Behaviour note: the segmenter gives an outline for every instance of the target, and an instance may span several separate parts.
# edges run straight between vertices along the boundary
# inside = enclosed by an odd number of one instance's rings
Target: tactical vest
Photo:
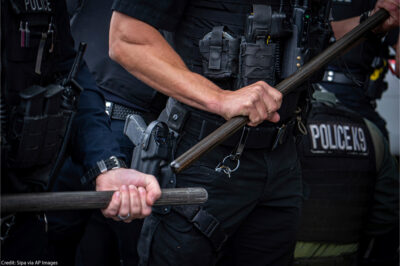
[[[2,122],[5,122],[5,139],[2,143],[2,154],[5,158],[6,168],[2,166],[2,170],[7,169],[6,178],[13,179],[6,184],[14,183],[12,188],[19,192],[29,190],[25,183],[35,184],[34,186],[42,189],[46,187],[52,166],[59,154],[72,114],[76,111],[77,97],[78,96],[57,81],[66,76],[70,70],[75,55],[74,44],[69,29],[69,20],[64,1],[52,0],[2,0],[2,33],[7,38],[2,38],[2,63],[4,67],[4,82],[2,88],[2,107],[6,106],[2,113]]]
[[[361,116],[344,108],[328,106],[323,103],[313,103],[307,124],[308,134],[298,146],[302,166],[303,180],[305,184],[305,191],[309,192],[304,203],[298,240],[306,242],[349,243],[358,242],[362,230],[367,220],[367,214],[372,198],[376,174],[375,153],[371,137],[366,125]]]
[[[198,1],[189,1],[181,22],[176,30],[174,43],[177,51],[191,70],[205,76],[224,89],[234,90],[262,79],[271,85],[275,85],[284,78],[288,76],[310,59],[310,42],[309,25],[318,25],[317,21],[321,17],[315,7],[321,6],[320,1],[303,1],[310,2],[308,7],[296,6],[299,12],[295,14],[295,7],[291,5],[291,1],[286,0],[256,1],[247,1],[233,0],[227,1],[202,0]],[[296,107],[300,89],[298,91],[286,96],[279,112],[283,121],[291,116]],[[301,29],[295,27],[296,17],[299,23],[304,23]]]
[[[136,106],[140,107],[147,110],[153,105],[157,104],[154,100],[157,94],[155,90],[138,80],[117,63],[111,60],[108,55],[108,33],[109,25],[112,13],[111,6],[113,1],[105,0],[87,0],[81,7],[76,10],[71,21],[71,29],[74,40],[87,42],[92,49],[88,49],[85,55],[85,60],[98,85],[103,89],[128,101]]]

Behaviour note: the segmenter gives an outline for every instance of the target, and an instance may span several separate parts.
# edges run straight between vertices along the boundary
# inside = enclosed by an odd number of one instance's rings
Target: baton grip
[[[79,192],[54,192],[32,193],[10,194],[1,196],[1,213],[25,212],[44,211],[67,210],[100,209],[106,208],[111,200],[114,191],[81,191]],[[155,202],[154,206],[171,205],[181,205],[200,204],[206,202],[208,198],[208,193],[204,188],[198,187],[193,188],[174,188],[162,189],[162,196]]]

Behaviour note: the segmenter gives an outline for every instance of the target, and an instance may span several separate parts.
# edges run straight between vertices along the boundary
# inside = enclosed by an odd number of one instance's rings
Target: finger
[[[120,190],[121,192],[121,205],[119,210],[118,215],[122,217],[128,217],[126,216],[130,215],[130,201],[128,189],[126,185],[123,185]],[[127,220],[129,220],[128,218]]]
[[[129,188],[130,199],[131,203],[130,206],[130,210],[132,215],[132,219],[137,218],[142,218],[141,213],[141,203],[139,193],[137,187],[133,185],[130,185]]]
[[[157,199],[160,198],[161,194],[161,190],[158,182],[156,178],[152,175],[146,175],[147,185],[142,187],[145,187],[147,194],[146,199],[147,205],[152,206]]]
[[[251,121],[252,126],[256,126],[258,125],[268,118],[268,111],[265,107],[265,106],[261,99],[260,101],[256,102],[253,110],[249,116],[249,120]]]
[[[141,204],[141,217],[139,218],[143,218],[149,215],[150,215],[151,211],[151,207],[147,205],[146,200],[146,191],[143,187],[139,187],[138,190],[140,198]]]
[[[102,212],[105,217],[110,218],[115,217],[118,213],[118,212],[120,205],[121,198],[120,196],[120,192],[118,191],[116,191],[113,195],[111,200],[109,204],[106,209],[103,209]]]
[[[272,98],[270,95],[264,98],[265,107],[267,110],[268,116],[267,120],[273,122],[278,122],[279,120],[280,119],[276,120],[279,116],[276,116],[278,109],[279,111],[280,105],[277,101],[279,102],[279,100]]]
[[[275,112],[271,114],[269,120],[270,121],[274,123],[275,123],[279,122],[280,118],[280,116],[278,112]]]
[[[266,92],[269,96],[276,104],[276,109],[275,111],[279,109],[282,103],[283,99],[283,94],[281,92],[274,88],[270,87]]]

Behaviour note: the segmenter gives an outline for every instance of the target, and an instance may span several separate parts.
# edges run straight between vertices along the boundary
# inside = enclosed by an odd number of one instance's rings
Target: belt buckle
[[[105,104],[105,111],[107,115],[111,117],[112,113],[113,113],[114,103],[112,102],[106,101]]]

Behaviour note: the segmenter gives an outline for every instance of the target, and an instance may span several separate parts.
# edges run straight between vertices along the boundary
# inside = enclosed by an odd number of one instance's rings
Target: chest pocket
[[[53,21],[55,6],[54,0],[8,0],[5,15],[5,33],[7,37],[7,42],[5,43],[6,55],[7,59],[14,62],[20,62],[35,61],[39,58],[41,61],[52,53],[54,46],[55,34],[56,28]]]

